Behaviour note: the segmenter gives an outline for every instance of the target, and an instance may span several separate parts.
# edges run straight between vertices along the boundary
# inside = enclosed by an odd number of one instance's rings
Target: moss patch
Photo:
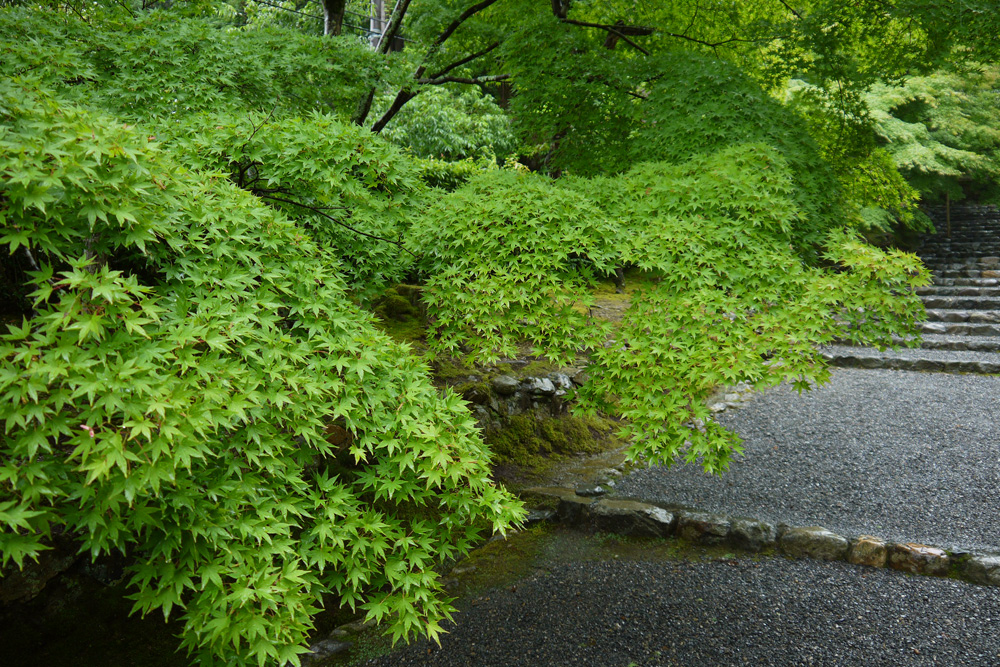
[[[584,453],[596,453],[618,444],[614,437],[615,423],[607,419],[566,415],[551,417],[531,411],[508,418],[501,427],[487,429],[485,439],[495,456],[495,462],[501,464],[508,463],[542,470],[552,462],[568,455]]]
[[[426,324],[419,303],[419,289],[406,285],[399,285],[385,291],[374,303],[374,311],[378,318],[378,326],[395,340],[410,343],[418,343],[425,340],[426,330]]]

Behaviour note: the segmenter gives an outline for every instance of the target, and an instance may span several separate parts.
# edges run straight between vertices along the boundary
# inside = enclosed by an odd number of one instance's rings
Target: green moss
[[[501,427],[487,429],[485,439],[495,456],[495,463],[510,463],[539,470],[544,468],[552,462],[573,454],[600,452],[617,443],[613,438],[614,424],[610,420],[591,417],[576,417],[569,415],[551,417],[531,411],[508,418]]]
[[[378,317],[378,326],[394,339],[402,342],[417,343],[425,339],[426,329],[424,319],[418,306],[419,300],[419,288],[405,285],[399,285],[385,291],[374,303],[374,311]]]
[[[533,376],[543,376],[560,369],[558,365],[542,360],[536,360],[529,363],[524,367],[518,371],[518,374],[524,377]]]

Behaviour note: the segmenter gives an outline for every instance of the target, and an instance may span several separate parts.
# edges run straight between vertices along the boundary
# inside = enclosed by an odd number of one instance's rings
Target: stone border
[[[703,545],[723,545],[752,553],[774,548],[788,557],[841,561],[877,568],[885,567],[913,574],[956,578],[979,585],[1000,586],[1000,553],[978,553],[962,550],[948,550],[930,545],[894,542],[867,535],[845,537],[818,526],[791,526],[781,523],[777,524],[746,517],[734,517],[687,508],[628,500],[581,496],[571,489],[559,487],[532,487],[519,492],[523,500],[540,502],[542,506],[531,511],[528,521],[556,520],[575,528],[630,536],[676,538]]]

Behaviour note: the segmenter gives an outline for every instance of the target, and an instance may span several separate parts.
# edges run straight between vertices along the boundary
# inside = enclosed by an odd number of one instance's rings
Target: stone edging
[[[886,567],[914,574],[952,577],[980,585],[1000,586],[1000,553],[976,553],[960,550],[950,550],[923,544],[894,542],[867,535],[846,537],[817,526],[798,527],[741,517],[733,517],[691,509],[653,504],[629,500],[579,496],[571,489],[556,487],[535,487],[520,491],[522,499],[543,505],[529,514],[529,521],[556,520],[576,528],[632,536],[669,538],[674,537],[701,545],[723,545],[744,551],[757,552],[772,548],[789,557],[841,561],[872,567]]]

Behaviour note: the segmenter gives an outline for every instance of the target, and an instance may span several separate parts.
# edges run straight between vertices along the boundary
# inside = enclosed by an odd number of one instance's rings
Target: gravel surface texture
[[[705,475],[698,466],[686,465],[641,470],[625,477],[614,490],[616,496],[687,505],[713,511],[799,525],[820,525],[849,536],[866,533],[891,540],[923,542],[948,548],[1000,549],[1000,377],[882,370],[834,369],[830,384],[800,395],[785,385],[753,396],[744,407],[720,414],[719,423],[736,430],[744,439],[744,454],[736,457],[727,473],[716,477]]]
[[[817,665],[843,666],[938,665],[988,666],[1000,664],[1000,590],[941,579],[921,578],[919,582],[893,571],[868,569],[841,563],[776,559],[703,562],[599,562],[553,563],[547,571],[468,600],[439,647],[423,641],[367,664],[375,665],[475,666],[489,667],[628,666]]]

